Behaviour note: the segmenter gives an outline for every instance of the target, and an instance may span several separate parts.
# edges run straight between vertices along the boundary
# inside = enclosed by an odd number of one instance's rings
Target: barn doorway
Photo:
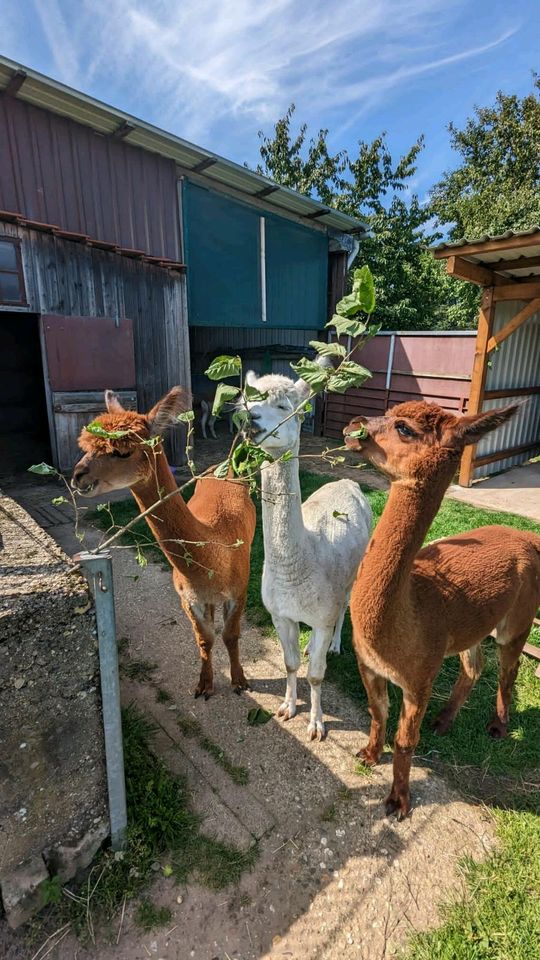
[[[0,312],[0,475],[7,476],[26,471],[30,465],[42,461],[51,462],[51,454],[39,330],[39,316],[20,312]]]

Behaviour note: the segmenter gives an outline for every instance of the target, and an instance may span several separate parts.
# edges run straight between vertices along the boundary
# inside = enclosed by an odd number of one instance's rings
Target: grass
[[[167,864],[160,868],[165,876],[172,875],[177,882],[185,882],[192,877],[213,890],[218,890],[238,880],[245,869],[253,865],[259,852],[256,844],[246,852],[205,835],[200,830],[200,818],[193,812],[186,781],[172,774],[150,748],[154,726],[131,705],[123,713],[124,752],[129,829],[125,849],[119,854],[106,849],[98,856],[82,886],[68,892],[60,904],[51,905],[51,922],[60,923],[71,922],[76,933],[83,939],[93,936],[94,922],[109,923],[118,915],[123,903],[141,895],[151,884],[164,858]],[[157,914],[150,909],[149,901],[143,900],[139,906],[141,922],[157,922]],[[167,924],[169,915],[161,919]]]
[[[406,951],[407,960],[538,960],[540,939],[540,800],[538,769],[540,765],[540,683],[534,676],[536,664],[528,658],[522,658],[515,689],[509,736],[503,741],[491,741],[484,728],[493,710],[497,683],[497,664],[493,642],[485,643],[486,665],[482,676],[446,738],[437,737],[430,731],[429,720],[437,713],[453,685],[460,664],[456,656],[445,661],[434,687],[417,753],[423,755],[467,793],[481,797],[487,781],[494,784],[493,795],[505,803],[506,809],[493,809],[500,849],[481,864],[467,859],[462,865],[467,893],[455,902],[441,906],[441,927],[413,937]],[[474,508],[461,502],[446,498],[428,533],[427,541],[490,524],[501,524],[540,533],[540,525],[519,516]],[[347,617],[343,633],[343,654],[329,658],[327,675],[350,696],[366,704],[351,643],[351,626]],[[248,591],[247,612],[250,621],[270,631],[272,622],[259,597],[263,559],[263,541],[258,502],[258,521],[251,557],[252,574]],[[332,478],[305,473],[301,475],[303,500]],[[393,735],[400,707],[400,694],[390,685],[389,735]],[[137,513],[134,503],[114,504],[115,523],[125,523]],[[385,492],[365,490],[377,521],[387,500]],[[322,814],[323,821],[333,822],[338,808],[334,802]],[[530,641],[540,645],[540,630],[534,629]]]
[[[172,916],[172,911],[166,907],[158,907],[145,897],[138,905],[135,915],[135,920],[144,932],[149,932],[152,930],[170,923]]]
[[[177,722],[180,729],[184,736],[196,738],[199,744],[230,777],[233,782],[239,785],[246,785],[249,780],[249,772],[247,768],[241,765],[234,764],[222,748],[205,734],[199,721],[195,718],[189,717],[179,712],[177,714]]]

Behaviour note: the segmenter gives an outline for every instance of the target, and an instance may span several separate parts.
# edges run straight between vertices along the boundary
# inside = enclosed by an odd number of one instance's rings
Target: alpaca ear
[[[110,414],[119,414],[126,411],[122,405],[117,395],[113,390],[107,389],[104,395],[107,412]]]
[[[474,415],[466,415],[460,418],[454,426],[452,431],[455,438],[465,445],[471,444],[475,444],[484,436],[505,423],[515,415],[519,408],[520,404],[514,404],[503,408],[487,411]]]
[[[258,379],[257,374],[252,370],[248,370],[245,375],[245,383],[252,387],[255,387]]]
[[[178,414],[190,410],[190,399],[188,394],[179,386],[175,386],[155,405],[147,415],[150,428],[150,432],[152,436],[158,435],[162,436],[168,428],[176,423]]]
[[[311,389],[308,383],[302,379],[296,380],[294,385],[298,396],[299,403],[303,402],[310,395]]]

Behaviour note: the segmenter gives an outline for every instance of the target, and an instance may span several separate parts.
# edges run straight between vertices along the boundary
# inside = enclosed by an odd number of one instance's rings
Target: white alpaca
[[[300,436],[300,417],[296,415],[279,426],[280,422],[308,396],[309,388],[303,380],[294,381],[281,375],[269,375],[259,378],[250,370],[246,376],[246,382],[268,397],[264,401],[248,402],[254,440],[275,459],[289,449],[294,459],[280,463],[268,463],[262,467],[262,512],[265,555],[262,580],[262,600],[271,616],[283,648],[287,677],[286,696],[277,713],[286,720],[295,716],[297,699],[297,671],[301,661],[299,642],[299,622],[312,627],[309,649],[308,679],[311,690],[311,711],[308,733],[309,738],[322,740],[325,735],[321,702],[321,686],[325,673],[327,652],[332,649],[339,653],[341,631],[352,585],[370,536],[372,517],[371,507],[355,482],[346,479],[327,484],[301,504],[298,455]]]

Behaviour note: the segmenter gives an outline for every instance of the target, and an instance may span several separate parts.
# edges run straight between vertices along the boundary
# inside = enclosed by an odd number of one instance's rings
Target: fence
[[[415,332],[382,332],[366,344],[362,351],[354,354],[353,358],[372,372],[372,376],[362,388],[349,390],[345,395],[329,394],[326,401],[324,432],[331,437],[341,437],[343,428],[356,416],[373,416],[382,414],[390,407],[405,400],[421,399],[437,403],[449,411],[463,413],[467,407],[475,347],[476,331],[458,332]]]

